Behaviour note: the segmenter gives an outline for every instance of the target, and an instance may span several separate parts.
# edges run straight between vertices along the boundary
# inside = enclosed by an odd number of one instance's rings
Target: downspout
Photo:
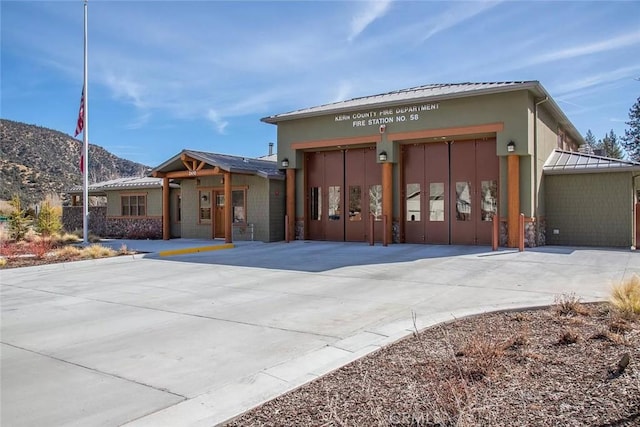
[[[535,241],[536,247],[539,243],[539,226],[538,203],[538,167],[537,163],[538,159],[538,106],[545,102],[549,100],[548,96],[545,97],[535,102],[534,111],[534,178],[534,214],[535,220],[534,224],[535,234]]]

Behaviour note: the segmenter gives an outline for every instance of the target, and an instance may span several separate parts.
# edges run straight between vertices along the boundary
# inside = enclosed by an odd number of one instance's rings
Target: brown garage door
[[[369,233],[370,212],[375,213],[375,236],[382,238],[381,189],[381,167],[377,164],[375,147],[353,149],[336,151],[310,152],[305,154],[307,176],[306,195],[307,203],[306,214],[309,240],[348,241],[367,241]]]
[[[403,162],[405,241],[409,243],[454,244],[491,244],[491,218],[497,210],[497,186],[499,167],[495,139],[476,140],[403,145]]]

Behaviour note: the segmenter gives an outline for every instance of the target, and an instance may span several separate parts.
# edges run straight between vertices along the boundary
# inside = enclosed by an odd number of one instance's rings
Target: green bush
[[[37,231],[43,235],[48,236],[60,232],[62,225],[61,219],[62,213],[60,208],[52,206],[48,200],[42,203],[41,206],[40,211],[37,217],[36,226]]]
[[[22,240],[30,229],[33,221],[28,215],[25,210],[23,210],[20,198],[15,194],[10,202],[13,210],[9,217],[8,226],[11,238],[17,241]]]

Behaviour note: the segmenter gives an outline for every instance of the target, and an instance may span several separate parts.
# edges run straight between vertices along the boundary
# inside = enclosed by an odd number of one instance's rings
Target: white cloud
[[[392,0],[376,0],[363,4],[358,3],[360,13],[353,17],[351,22],[350,33],[348,37],[348,41],[351,42],[357,37],[372,23],[386,14],[391,6]]]
[[[454,2],[452,7],[446,10],[446,11],[430,21],[429,28],[426,29],[426,34],[423,34],[420,39],[422,43],[435,35],[441,32],[457,25],[474,17],[479,14],[484,12],[500,4],[503,1],[494,1],[490,2]]]
[[[528,61],[526,65],[535,65],[554,61],[558,60],[562,60],[618,49],[640,43],[640,31],[625,34],[608,39],[592,43],[575,46],[535,56]]]
[[[216,129],[216,130],[219,134],[223,134],[225,133],[225,129],[228,125],[228,122],[223,119],[218,113],[218,112],[213,109],[209,109],[207,113],[207,119],[211,121],[214,125]]]
[[[640,68],[640,64],[609,70],[600,73],[587,76],[576,80],[572,80],[564,84],[555,87],[554,93],[562,95],[572,92],[580,91],[591,87],[598,86],[624,79],[633,77]]]

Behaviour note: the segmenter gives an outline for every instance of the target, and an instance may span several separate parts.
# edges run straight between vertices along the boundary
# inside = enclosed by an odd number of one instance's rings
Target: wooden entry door
[[[307,201],[306,214],[309,240],[318,240],[344,241],[345,204],[344,175],[344,160],[343,151],[327,151],[306,153],[307,187]]]
[[[225,218],[224,214],[225,202],[225,196],[223,191],[214,191],[214,238],[220,238],[225,237]]]

